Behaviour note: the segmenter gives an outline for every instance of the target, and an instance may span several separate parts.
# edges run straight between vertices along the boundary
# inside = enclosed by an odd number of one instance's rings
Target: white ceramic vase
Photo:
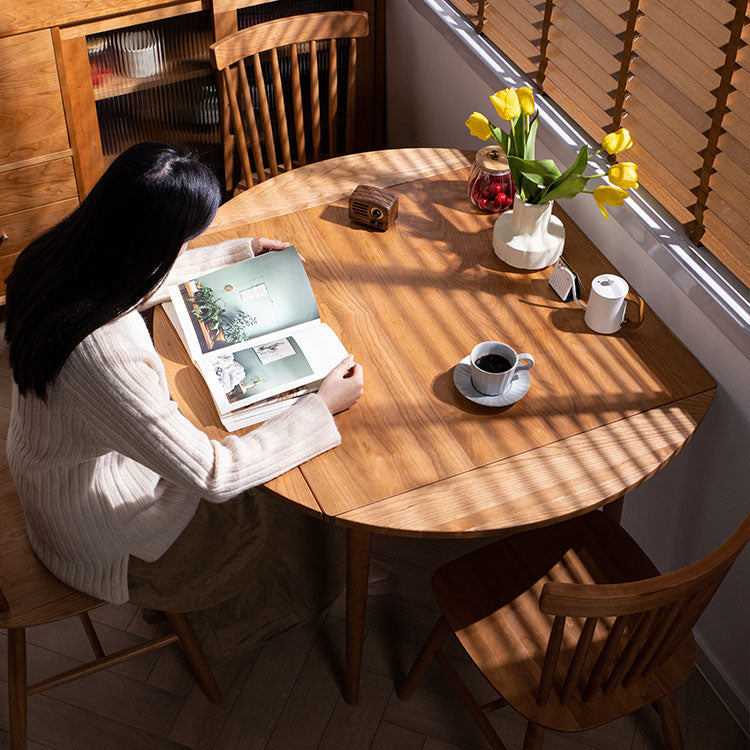
[[[500,215],[494,226],[493,247],[495,254],[502,260],[513,267],[531,270],[546,268],[556,262],[562,253],[565,237],[565,232],[561,220],[551,214],[553,202],[538,205],[526,204],[517,193],[514,199],[513,209]]]

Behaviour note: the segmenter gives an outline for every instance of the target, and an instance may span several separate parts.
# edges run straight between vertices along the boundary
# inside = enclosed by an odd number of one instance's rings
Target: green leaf
[[[509,164],[515,167],[530,179],[537,184],[543,184],[547,185],[560,176],[560,172],[553,160],[549,159],[533,160],[522,159],[512,156],[508,157]]]
[[[513,144],[513,151],[512,155],[522,158],[526,158],[524,123],[524,117],[522,113],[512,122]]]
[[[573,164],[569,167],[553,182],[548,184],[544,194],[539,198],[544,201],[556,199],[554,198],[548,198],[547,195],[550,191],[556,190],[572,176],[581,175],[588,163],[588,147],[584,145],[581,148]],[[573,195],[566,196],[558,195],[558,199],[571,197],[581,190],[585,189],[586,181],[583,182],[584,187],[580,187]]]
[[[531,120],[526,138],[525,151],[525,158],[531,160],[535,159],[535,142],[539,119],[539,110],[537,110]]]
[[[489,126],[494,138],[500,145],[506,155],[508,155],[510,146],[510,137],[506,132],[490,123]]]
[[[572,198],[586,188],[588,180],[589,179],[578,175],[571,175],[560,182],[556,181],[557,184],[549,186],[540,197],[540,202],[548,202],[554,200],[567,199]]]

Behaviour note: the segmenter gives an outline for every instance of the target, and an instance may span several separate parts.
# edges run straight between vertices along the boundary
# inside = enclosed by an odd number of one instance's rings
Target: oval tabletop
[[[204,245],[239,236],[270,236],[294,242],[302,254],[322,315],[365,369],[365,395],[355,407],[336,417],[343,444],[270,483],[271,488],[308,510],[349,526],[413,536],[478,536],[542,525],[576,515],[612,501],[647,479],[678,452],[702,420],[716,389],[712,378],[648,307],[643,326],[606,336],[587,330],[580,308],[561,302],[547,283],[550,271],[520,271],[503,264],[492,252],[493,215],[477,211],[465,196],[471,154],[451,149],[404,149],[348,155],[294,170],[252,188],[221,207],[213,224],[193,245]],[[452,369],[481,340],[500,340],[535,357],[529,392],[517,403],[497,409],[475,404],[455,390]],[[216,439],[225,436],[207,390],[163,312],[156,311],[154,325],[155,342],[167,368],[172,393],[188,418]],[[348,222],[347,197],[359,183],[386,188],[399,197],[399,216],[393,227],[382,233]],[[615,270],[558,206],[554,207],[566,228],[565,257],[578,273],[585,290],[594,276]]]

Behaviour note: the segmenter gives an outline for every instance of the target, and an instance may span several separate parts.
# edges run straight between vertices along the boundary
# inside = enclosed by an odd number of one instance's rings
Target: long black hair
[[[76,346],[94,330],[132,309],[158,287],[170,269],[184,243],[203,232],[215,215],[221,196],[217,178],[210,169],[180,149],[161,143],[140,143],[128,149],[116,159],[73,213],[31,243],[20,255],[6,283],[6,336],[14,379],[21,394],[31,392],[46,400],[47,390]]]

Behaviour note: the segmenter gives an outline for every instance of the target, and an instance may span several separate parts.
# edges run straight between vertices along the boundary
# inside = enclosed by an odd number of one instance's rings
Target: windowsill
[[[693,245],[686,236],[682,227],[641,187],[617,212],[616,221],[627,234],[726,337],[740,352],[750,359],[750,290],[742,284],[704,248]],[[444,0],[409,0],[410,4],[432,25],[493,91],[497,88],[499,80],[512,87],[530,85],[529,80],[486,39],[478,34],[459,12]],[[595,144],[547,97],[537,96],[537,105],[542,115],[538,137],[540,142],[559,163],[570,164],[583,143]],[[606,172],[608,164],[603,156],[599,156],[599,166]]]

